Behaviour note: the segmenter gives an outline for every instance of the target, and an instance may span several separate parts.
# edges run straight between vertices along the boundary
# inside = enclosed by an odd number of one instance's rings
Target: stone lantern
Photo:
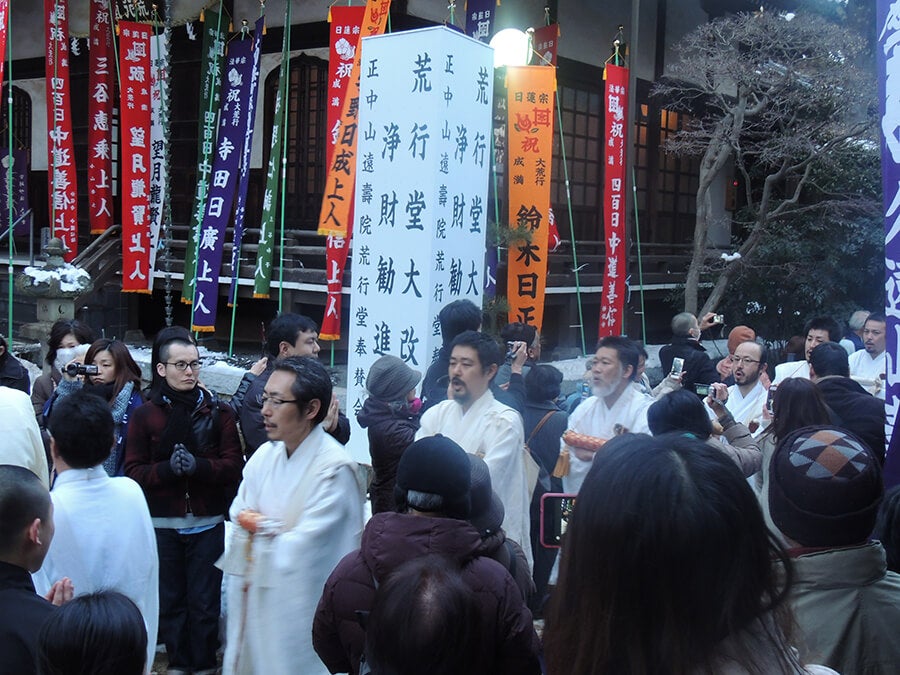
[[[52,324],[60,319],[75,319],[75,299],[92,290],[93,283],[87,271],[63,260],[64,246],[60,238],[51,238],[45,248],[46,262],[43,267],[27,267],[15,280],[15,288],[24,295],[35,298],[37,322],[23,325],[20,331],[21,336],[42,343],[40,362],[43,366],[47,350],[47,341]]]

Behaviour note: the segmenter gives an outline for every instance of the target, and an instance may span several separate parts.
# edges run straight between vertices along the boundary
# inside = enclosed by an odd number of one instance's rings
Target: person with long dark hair
[[[51,327],[48,339],[48,351],[44,361],[50,370],[36,378],[32,386],[31,399],[38,422],[42,423],[45,404],[51,397],[62,379],[62,373],[56,362],[61,349],[64,353],[68,350],[81,345],[90,345],[94,340],[94,334],[91,328],[78,320],[70,319],[59,319]]]
[[[784,551],[768,531],[754,494],[732,461],[704,443],[677,433],[656,437],[634,434],[611,439],[597,455],[581,489],[567,530],[559,583],[551,603],[543,641],[549,675],[605,675],[614,673],[687,675],[732,672],[764,674],[805,672],[791,648],[790,613],[786,600],[791,578],[780,579],[773,570],[772,559],[787,560]]]
[[[55,401],[83,388],[87,392],[97,395],[104,399],[110,407],[115,425],[115,443],[112,451],[102,464],[109,476],[123,476],[125,452],[129,422],[135,410],[143,404],[144,400],[141,393],[141,372],[126,346],[121,340],[102,338],[92,343],[84,357],[84,364],[97,366],[97,375],[79,376],[65,374],[46,407],[45,420],[50,418]]]

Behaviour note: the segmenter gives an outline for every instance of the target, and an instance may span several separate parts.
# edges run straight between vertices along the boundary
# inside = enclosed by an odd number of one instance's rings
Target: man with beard
[[[458,443],[466,452],[482,457],[489,468],[492,482],[506,512],[504,526],[508,536],[523,547],[530,564],[532,560],[529,512],[531,496],[526,473],[526,456],[522,418],[515,410],[497,401],[491,391],[491,382],[497,372],[502,356],[499,346],[490,336],[474,331],[464,331],[453,340],[450,347],[448,400],[439,403],[424,413],[415,439],[441,434]]]
[[[128,430],[124,473],[140,485],[146,498],[156,536],[159,559],[159,637],[166,645],[170,673],[212,674],[216,672],[222,572],[213,565],[224,550],[224,517],[240,483],[243,460],[235,418],[231,408],[199,386],[199,353],[196,345],[186,332],[161,331],[153,347],[158,359],[154,365],[159,381],[149,401],[135,411]]]
[[[727,389],[727,399],[724,405],[736,421],[749,427],[752,421],[760,420],[768,391],[761,383],[760,376],[767,370],[767,349],[754,341],[745,341],[738,345],[731,356],[732,366],[732,374],[736,383]],[[755,434],[760,428],[750,430]]]
[[[873,313],[869,315],[865,322],[863,330],[863,343],[864,349],[856,351],[849,358],[849,365],[850,377],[860,382],[865,389],[882,400],[885,398],[884,383],[886,372],[886,315]]]
[[[631,386],[638,368],[639,351],[635,343],[625,337],[611,336],[602,339],[598,346],[592,368],[591,386],[593,395],[575,409],[569,417],[568,431],[605,440],[623,432],[648,433],[647,410],[654,400]],[[596,448],[592,449],[567,444],[566,440],[561,440],[561,449],[569,452],[570,467],[569,473],[563,480],[564,493],[577,493],[591,466]]]
[[[837,322],[830,317],[825,316],[814,318],[808,321],[804,327],[805,343],[805,361],[790,361],[776,366],[773,384],[777,385],[783,380],[789,378],[797,378],[810,379],[809,360],[812,350],[820,344],[827,342],[839,342],[841,335],[841,329]]]

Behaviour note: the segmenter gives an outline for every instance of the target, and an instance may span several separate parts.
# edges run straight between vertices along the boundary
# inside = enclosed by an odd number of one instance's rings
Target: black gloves
[[[174,450],[169,461],[172,470],[175,475],[180,477],[193,475],[196,471],[197,467],[197,461],[194,455],[189,452],[184,445],[179,443],[175,445]]]

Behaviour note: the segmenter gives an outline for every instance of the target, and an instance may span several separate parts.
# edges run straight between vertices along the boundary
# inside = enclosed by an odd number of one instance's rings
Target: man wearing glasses
[[[763,408],[766,402],[767,390],[760,381],[760,377],[767,369],[766,347],[753,341],[745,341],[738,345],[731,356],[732,372],[735,384],[727,388],[727,400],[723,403],[736,422],[744,424],[755,434],[762,430],[761,423]],[[750,426],[755,419],[756,425]]]
[[[192,673],[198,675],[216,673],[222,572],[213,565],[224,551],[224,518],[240,482],[243,459],[235,418],[230,408],[199,385],[199,351],[187,332],[160,334],[153,349],[159,360],[153,365],[160,380],[149,401],[136,410],[129,425],[125,464],[125,474],[140,485],[147,500],[156,535],[159,557],[160,637],[166,646],[170,674]]]
[[[262,394],[262,414],[268,439],[248,461],[240,488],[230,510],[231,527],[227,551],[222,566],[227,575],[228,637],[223,665],[225,673],[301,673],[309,675],[328,674],[312,646],[312,619],[326,579],[343,556],[359,547],[363,521],[363,492],[357,480],[356,466],[340,443],[327,433],[322,423],[332,400],[332,385],[326,369],[313,358],[292,356],[277,361]]]

